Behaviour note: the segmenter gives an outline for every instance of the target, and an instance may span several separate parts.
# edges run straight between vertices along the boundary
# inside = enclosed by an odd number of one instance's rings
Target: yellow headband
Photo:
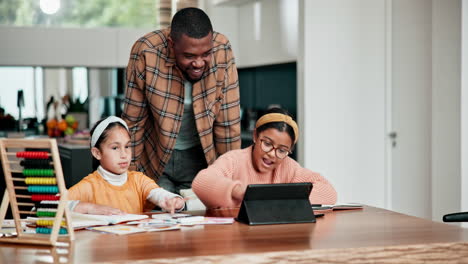
[[[296,143],[299,137],[299,133],[297,123],[289,116],[284,114],[278,113],[271,113],[264,115],[256,121],[256,128],[257,128],[265,124],[275,122],[283,122],[289,125],[293,128],[295,136],[294,144]]]

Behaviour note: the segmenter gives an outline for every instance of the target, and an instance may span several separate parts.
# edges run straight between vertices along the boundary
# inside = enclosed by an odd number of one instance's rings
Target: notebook
[[[99,226],[112,225],[132,221],[140,220],[145,219],[149,217],[148,215],[130,214],[120,215],[98,215],[84,214],[73,212],[71,214],[72,224],[74,229],[78,229],[85,228],[93,226]]]

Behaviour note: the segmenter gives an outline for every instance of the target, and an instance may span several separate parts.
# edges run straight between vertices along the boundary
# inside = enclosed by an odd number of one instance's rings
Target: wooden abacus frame
[[[17,233],[17,237],[4,238],[0,238],[0,242],[11,243],[31,244],[55,246],[57,244],[59,232],[64,217],[68,234],[65,239],[70,242],[74,240],[74,231],[71,222],[71,216],[67,205],[68,195],[64,180],[57,144],[55,139],[0,139],[0,158],[2,163],[5,176],[6,188],[2,203],[0,209],[0,228],[2,227],[9,204],[11,207]],[[20,213],[25,213],[19,210],[18,206],[23,204],[18,203],[17,198],[24,198],[24,196],[16,195],[14,183],[14,179],[11,173],[22,173],[11,169],[10,164],[16,163],[8,158],[17,152],[8,152],[7,149],[20,149],[49,149],[53,165],[58,188],[60,196],[51,232],[50,234],[32,234],[24,233],[21,226],[21,222]],[[30,205],[34,205],[32,202]]]

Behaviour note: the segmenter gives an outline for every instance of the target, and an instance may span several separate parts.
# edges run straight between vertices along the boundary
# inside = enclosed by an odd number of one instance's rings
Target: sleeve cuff
[[[79,203],[81,201],[77,200],[69,200],[68,203],[68,205],[67,205],[71,213],[72,212],[73,212],[76,207]]]
[[[159,205],[166,199],[178,198],[183,199],[183,197],[181,196],[168,191],[162,188],[156,188],[152,190],[146,199],[150,201],[154,204]],[[184,202],[184,206],[182,208],[178,209],[175,210],[178,212],[179,212],[185,209],[186,206]]]

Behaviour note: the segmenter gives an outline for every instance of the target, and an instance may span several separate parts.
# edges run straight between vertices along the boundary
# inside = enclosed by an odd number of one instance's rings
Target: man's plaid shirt
[[[173,49],[168,44],[169,29],[153,31],[138,39],[132,48],[127,69],[126,97],[124,101],[124,112],[122,117],[129,125],[133,150],[133,160],[137,169],[156,180],[162,174],[174,148],[181,124],[184,105],[184,79],[183,75],[176,65]],[[237,70],[230,43],[225,36],[213,31],[213,44],[212,57],[209,67],[204,73],[201,80],[193,84],[193,108],[197,129],[208,165],[212,164],[218,156],[230,150],[240,148],[241,143],[240,134],[240,121],[239,86]]]

